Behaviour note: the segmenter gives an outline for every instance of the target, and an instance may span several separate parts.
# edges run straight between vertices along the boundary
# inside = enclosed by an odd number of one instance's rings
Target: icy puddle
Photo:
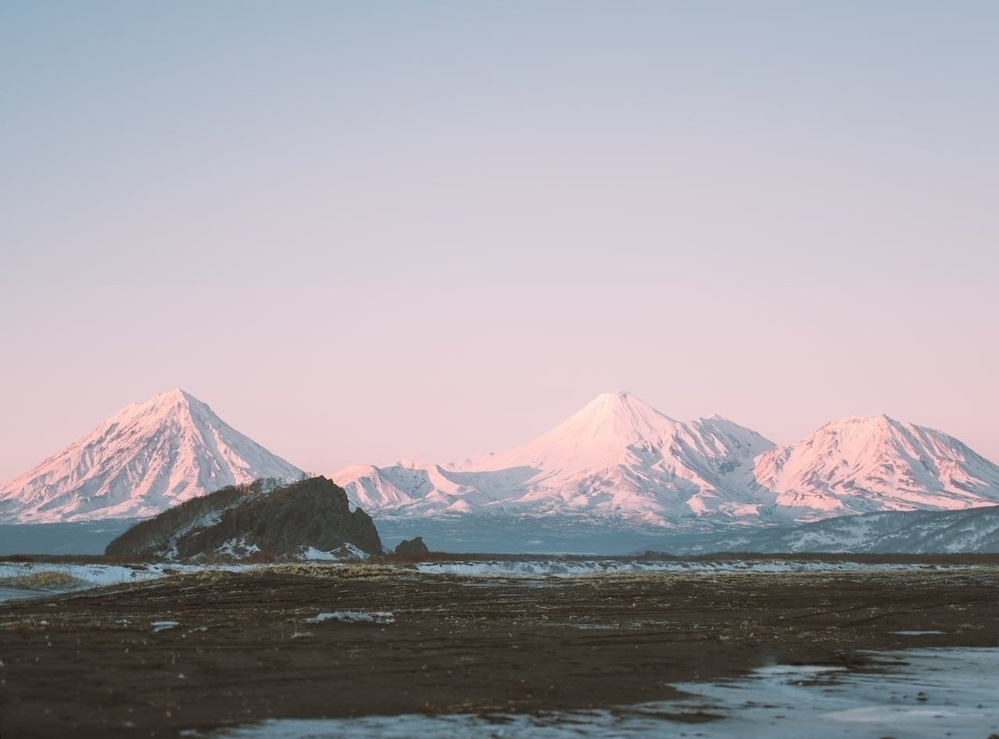
[[[27,599],[35,597],[40,597],[49,594],[49,591],[33,589],[13,588],[0,587],[0,602]]]
[[[335,720],[276,720],[213,734],[233,739],[302,739],[320,737],[390,737],[434,736],[449,739],[472,736],[559,739],[574,737],[639,737],[666,736],[720,739],[736,736],[787,739],[802,737],[951,737],[982,739],[999,732],[999,691],[994,680],[999,673],[999,649],[921,649],[874,654],[882,665],[875,673],[859,674],[817,666],[776,665],[759,669],[744,679],[715,683],[686,683],[675,686],[692,695],[684,700],[603,710],[549,713],[540,715],[497,715],[486,718],[467,714],[432,716],[412,715]]]
[[[745,680],[705,685],[693,683],[676,686],[697,696],[680,704],[727,716],[689,736],[722,737],[733,731],[744,736],[899,737],[986,737],[999,731],[999,691],[994,680],[999,671],[999,649],[955,649],[947,648],[878,653],[874,655],[884,666],[876,672],[860,674],[810,667],[776,666],[760,669]]]

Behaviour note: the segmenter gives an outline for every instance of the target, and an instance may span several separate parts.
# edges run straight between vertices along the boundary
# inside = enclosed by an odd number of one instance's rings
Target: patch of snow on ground
[[[342,558],[367,559],[370,555],[350,542],[347,542],[333,552]]]
[[[119,565],[91,564],[72,564],[33,562],[14,563],[8,562],[0,562],[0,581],[50,572],[64,574],[79,582],[83,586],[99,586],[143,581],[164,576],[164,569],[178,569],[178,565],[162,564],[153,564],[134,567]]]
[[[46,595],[47,591],[34,589],[6,588],[0,588],[0,602],[22,600]]]
[[[308,562],[322,561],[337,562],[360,560],[364,560],[369,559],[370,555],[349,542],[331,551],[326,551],[310,546],[304,548],[294,555],[293,559],[297,561]]]
[[[42,596],[71,590],[139,582],[161,578],[174,573],[190,573],[211,570],[240,571],[253,566],[249,565],[228,565],[207,567],[195,565],[184,565],[173,563],[153,563],[135,566],[96,564],[76,564],[33,562],[0,562],[0,582],[25,578],[46,573],[56,573],[65,575],[74,581],[70,587],[45,589],[0,588],[0,601]]]
[[[321,613],[314,617],[306,619],[306,623],[320,623],[328,621],[336,621],[346,623],[367,623],[386,624],[395,623],[394,612],[383,611],[371,612],[347,611],[337,611],[335,612],[327,612]]]
[[[297,558],[304,561],[338,561],[341,559],[333,553],[320,550],[310,546]]]
[[[398,739],[420,735],[452,739],[476,736],[533,739],[577,739],[581,737],[626,737],[685,736],[720,739],[736,736],[779,739],[902,736],[913,739],[947,736],[984,738],[999,731],[999,704],[995,700],[994,676],[999,673],[999,649],[960,649],[911,650],[876,654],[888,671],[871,674],[846,673],[815,666],[774,666],[761,669],[743,679],[716,683],[686,683],[675,686],[692,694],[685,700],[596,710],[531,714],[497,714],[486,717],[469,714],[379,716],[323,720],[282,719],[221,731],[212,735],[229,739],[299,739],[348,736],[354,739]],[[705,722],[706,714],[717,718]]]

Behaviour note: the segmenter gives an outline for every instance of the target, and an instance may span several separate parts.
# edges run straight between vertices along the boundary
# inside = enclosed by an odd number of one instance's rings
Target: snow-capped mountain
[[[151,516],[181,502],[230,485],[247,483],[263,477],[289,481],[301,478],[303,472],[226,424],[206,405],[181,389],[157,395],[147,402],[131,404],[84,437],[24,474],[0,484],[0,523],[43,523]]]
[[[757,460],[753,474],[762,488],[773,493],[778,508],[793,512],[794,520],[803,521],[877,511],[954,510],[999,504],[999,467],[980,456],[958,440],[938,431],[880,416],[875,418],[848,418],[827,424],[812,435],[792,446],[772,449]]]
[[[717,416],[689,422],[675,421],[630,394],[621,392],[601,395],[558,427],[523,446],[498,453],[478,455],[459,464],[443,465],[403,462],[391,467],[354,466],[333,474],[333,479],[346,490],[351,501],[373,514],[408,516],[479,513],[541,516],[565,514],[595,518],[612,518],[646,524],[668,525],[708,518],[727,520],[759,516],[758,508],[773,502],[760,496],[752,479],[753,459],[775,445],[757,433]]]
[[[465,520],[470,528],[481,527],[480,515],[514,522],[528,516],[558,527],[566,526],[670,528],[679,533],[742,526],[803,522],[876,511],[957,510],[999,504],[999,468],[955,439],[940,432],[887,418],[850,418],[830,423],[794,446],[778,447],[757,433],[718,416],[685,422],[670,418],[626,392],[603,394],[553,430],[522,446],[445,465],[402,462],[390,467],[354,466],[332,475],[353,504],[382,519],[453,522]],[[83,438],[20,477],[0,484],[0,523],[47,523],[151,516],[181,502],[230,485],[266,478],[288,481],[302,477],[301,470],[276,457],[220,420],[208,406],[179,389],[128,407]]]
[[[523,446],[446,465],[401,462],[391,467],[354,466],[332,475],[355,504],[384,518],[429,517],[482,514],[583,519],[687,529],[736,523],[748,525],[802,522],[875,511],[952,510],[999,504],[999,468],[955,439],[940,432],[887,418],[849,418],[828,424],[806,439],[790,447],[777,447],[757,433],[717,416],[684,423],[670,418],[626,392],[601,395],[555,429]]]

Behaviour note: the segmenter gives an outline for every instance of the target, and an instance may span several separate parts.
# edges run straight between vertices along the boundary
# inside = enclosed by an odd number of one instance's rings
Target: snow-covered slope
[[[999,504],[999,467],[980,456],[958,440],[938,431],[880,416],[875,418],[848,418],[825,425],[811,436],[792,446],[772,449],[757,460],[754,473],[759,485],[774,493],[778,508],[790,512],[795,520],[804,521],[873,511],[954,510]]]
[[[376,515],[427,516],[468,513],[549,516],[566,514],[591,518],[613,518],[648,524],[674,524],[709,518],[725,521],[758,516],[759,507],[773,502],[752,483],[753,458],[773,447],[773,443],[754,432],[717,416],[690,422],[675,421],[626,392],[603,394],[559,426],[524,446],[497,453],[476,456],[456,465],[427,465],[408,461],[384,468],[365,466],[348,467],[332,476],[354,503]]]
[[[224,422],[206,405],[181,389],[157,395],[145,403],[134,403],[100,425],[94,431],[21,476],[0,484],[0,523],[41,523],[152,516],[180,502],[230,485],[243,484],[264,477],[288,482],[302,476],[302,471],[268,451]]]

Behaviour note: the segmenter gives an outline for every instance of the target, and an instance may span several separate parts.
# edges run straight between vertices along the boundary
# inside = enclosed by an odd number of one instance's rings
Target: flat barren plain
[[[600,573],[569,577],[462,574],[418,570],[410,564],[276,565],[233,571],[183,572],[160,579],[0,603],[0,735],[6,738],[41,736],[201,736],[219,729],[280,717],[308,718],[408,714],[472,713],[486,716],[636,704],[679,697],[673,683],[733,678],[762,665],[778,663],[840,666],[855,670],[877,669],[865,652],[920,647],[999,647],[999,557],[864,563],[855,568],[753,567]],[[711,713],[678,709],[662,718],[685,725],[713,720]]]

